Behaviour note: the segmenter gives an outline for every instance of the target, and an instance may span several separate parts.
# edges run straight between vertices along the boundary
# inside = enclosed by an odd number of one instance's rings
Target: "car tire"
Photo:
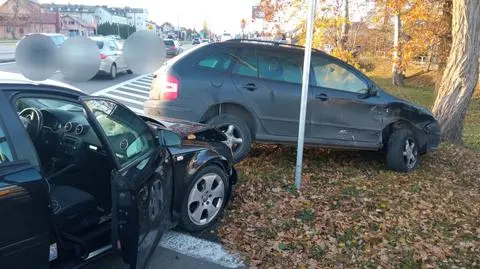
[[[111,66],[109,76],[111,80],[116,79],[117,75],[117,68],[115,63],[114,62]]]
[[[216,220],[221,216],[226,205],[230,186],[230,183],[226,174],[218,165],[210,165],[197,172],[193,180],[189,183],[185,193],[180,214],[179,226],[186,231],[195,232],[206,229],[215,223]],[[210,181],[210,189],[207,188],[207,181]],[[220,197],[223,192],[223,196],[221,199]]]
[[[229,114],[221,114],[214,117],[208,123],[219,129],[226,134],[229,139],[227,144],[231,147],[235,146],[232,150],[233,154],[233,158],[232,162],[235,164],[239,162],[245,158],[248,154],[250,150],[252,141],[250,129],[244,120],[236,116]],[[235,145],[235,139],[241,139],[241,143]],[[234,126],[232,131],[231,126]]]
[[[125,72],[127,72],[127,74],[133,74],[133,71],[129,69]]]
[[[386,157],[387,161],[387,165],[389,168],[398,172],[410,172],[416,169],[418,165],[419,160],[419,156],[418,143],[416,138],[413,132],[409,129],[398,129],[393,132],[389,138],[387,148],[387,153]]]

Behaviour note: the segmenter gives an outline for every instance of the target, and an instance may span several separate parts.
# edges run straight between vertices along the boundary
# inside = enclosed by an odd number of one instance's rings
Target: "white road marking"
[[[143,95],[139,95],[137,94],[124,91],[123,91],[116,89],[111,91],[110,90],[110,94],[112,92],[121,94],[130,96],[145,100],[148,100],[148,97]]]
[[[135,100],[134,98],[142,100],[149,100],[150,84],[147,83],[152,81],[153,76],[149,74],[147,75],[141,75],[129,80],[119,83],[98,91],[92,94],[96,96],[104,96],[115,99],[120,102],[124,103],[133,111],[138,114],[144,115],[143,107],[144,103],[138,100]],[[125,95],[131,96],[132,98],[125,97]]]
[[[150,87],[151,85],[151,83],[143,82],[143,80],[141,81],[136,81],[131,84],[135,85],[142,86]]]
[[[204,260],[221,265],[222,266],[230,268],[239,268],[245,266],[238,255],[232,254],[225,250],[222,245],[217,243],[198,238],[186,234],[170,231],[165,233],[160,242],[159,246],[169,249],[187,256]]]
[[[143,106],[143,102],[138,101],[136,100],[130,99],[123,97],[118,96],[108,93],[104,93],[99,96],[104,96],[121,101],[122,101]]]
[[[96,92],[92,95],[99,95],[109,91],[113,90],[122,86],[130,83],[134,81],[138,80],[147,76],[148,75],[140,75],[136,77],[126,81],[113,85],[109,87]]]
[[[125,89],[126,89],[130,91],[134,91],[139,93],[143,95],[147,94],[148,97],[149,91],[145,90],[143,90],[127,86],[128,85],[125,85],[120,88]]]

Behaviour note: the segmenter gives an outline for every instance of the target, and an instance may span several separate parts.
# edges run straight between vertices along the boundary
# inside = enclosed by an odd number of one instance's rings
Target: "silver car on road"
[[[112,38],[106,37],[100,37],[96,36],[89,38],[95,41],[100,51],[100,56],[101,62],[99,70],[99,74],[107,74],[111,79],[115,79],[120,71],[121,72],[126,71],[127,73],[131,73],[127,66],[124,58],[122,54],[122,46],[119,41]]]

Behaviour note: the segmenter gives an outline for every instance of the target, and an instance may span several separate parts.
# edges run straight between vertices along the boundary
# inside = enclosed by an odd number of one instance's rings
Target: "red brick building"
[[[73,15],[62,15],[60,19],[60,33],[66,36],[71,36],[69,37],[78,36],[90,36],[95,34],[96,30],[96,26],[92,24],[87,23],[81,19]]]
[[[43,10],[39,3],[29,0],[7,0],[4,4],[0,6],[0,39],[19,39],[29,33],[58,33],[60,30],[60,17],[58,13],[47,12]]]

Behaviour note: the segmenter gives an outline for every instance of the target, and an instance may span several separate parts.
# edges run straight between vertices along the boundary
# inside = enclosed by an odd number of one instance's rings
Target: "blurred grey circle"
[[[58,52],[58,48],[51,39],[47,36],[39,34],[26,35],[21,41],[20,41],[15,50],[15,61],[20,71],[26,78],[37,81],[45,80],[54,74],[57,69],[57,63],[56,61]]]
[[[99,46],[97,46],[97,42],[87,37],[79,36],[73,37],[66,40],[62,46],[59,53],[58,65],[60,70],[66,79],[73,81],[87,81],[94,77],[98,73],[101,63]]]
[[[165,46],[163,40],[158,36],[150,32],[144,31],[137,31],[128,37],[124,44],[122,52],[128,69],[132,70],[135,73],[141,74],[152,73],[161,67],[165,59]]]

